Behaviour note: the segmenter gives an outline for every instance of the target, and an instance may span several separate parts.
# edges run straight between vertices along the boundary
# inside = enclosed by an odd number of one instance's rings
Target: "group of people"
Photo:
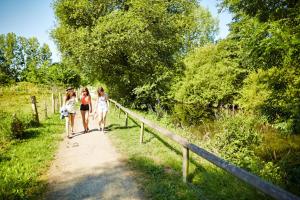
[[[97,96],[96,106],[94,112],[94,117],[98,118],[99,130],[103,132],[104,132],[105,128],[105,124],[107,112],[108,112],[109,104],[108,97],[106,93],[104,91],[103,87],[99,87],[97,91],[98,97]],[[92,100],[91,95],[87,87],[86,87],[82,89],[80,99],[80,109],[84,131],[82,132],[87,133],[89,132],[89,117],[90,113],[93,113]],[[74,134],[74,123],[76,111],[76,104],[77,102],[76,93],[73,88],[68,88],[66,91],[65,104],[65,108],[67,111],[71,126],[71,133]]]

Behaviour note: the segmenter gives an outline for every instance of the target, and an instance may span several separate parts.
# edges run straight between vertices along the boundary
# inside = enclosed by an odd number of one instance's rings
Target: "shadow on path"
[[[117,163],[106,163],[106,167],[95,167],[90,169],[89,174],[84,170],[78,170],[78,176],[73,177],[69,179],[62,181],[56,184],[51,193],[48,192],[47,199],[54,199],[52,200],[61,199],[112,199],[117,200],[136,199],[140,199],[136,188],[132,186],[132,180],[129,172],[125,168],[123,164]]]

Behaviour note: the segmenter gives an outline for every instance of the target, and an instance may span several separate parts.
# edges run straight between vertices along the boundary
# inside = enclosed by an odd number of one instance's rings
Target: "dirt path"
[[[49,178],[49,188],[45,198],[47,199],[112,199],[116,200],[120,199],[124,200],[129,199],[135,200],[142,199],[136,184],[131,177],[131,173],[120,160],[120,156],[112,145],[107,136],[107,135],[100,132],[95,122],[90,117],[90,126],[91,132],[86,134],[81,134],[82,128],[80,113],[78,111],[75,120],[75,136],[71,139],[64,138],[60,145],[58,152],[48,174]]]

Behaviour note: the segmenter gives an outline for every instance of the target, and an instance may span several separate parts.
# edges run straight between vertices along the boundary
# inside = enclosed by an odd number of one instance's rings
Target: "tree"
[[[45,73],[46,75],[45,80],[47,80],[46,84],[50,84],[52,85],[54,84],[60,86],[72,86],[76,88],[80,87],[81,79],[80,74],[74,68],[69,65],[62,63],[53,63],[52,65],[47,68],[47,73]]]
[[[58,19],[58,26],[53,30],[52,34],[61,51],[63,56],[72,58],[76,64],[92,78],[102,81],[111,88],[110,91],[112,96],[122,99],[128,103],[135,102],[136,107],[140,107],[143,103],[135,99],[142,96],[146,98],[149,104],[153,104],[157,98],[166,95],[167,91],[170,87],[160,87],[163,85],[168,85],[174,76],[182,70],[182,65],[176,64],[188,50],[194,46],[201,45],[213,40],[216,28],[216,20],[210,15],[208,11],[202,8],[194,1],[183,1],[179,0],[163,1],[134,0],[114,1],[103,1],[98,0],[94,1],[83,0],[79,1],[71,0],[57,0],[54,4],[55,13]]]
[[[300,40],[299,36],[300,24],[300,2],[292,0],[277,0],[273,1],[269,0],[266,1],[224,0],[221,5],[227,8],[234,13],[235,20],[231,25],[231,32],[229,36],[240,48],[239,55],[240,67],[247,70],[249,75],[245,81],[245,86],[240,90],[241,99],[237,101],[242,107],[252,112],[264,117],[275,126],[287,132],[300,132],[299,124],[300,120],[299,112],[300,92],[299,76],[300,72]]]

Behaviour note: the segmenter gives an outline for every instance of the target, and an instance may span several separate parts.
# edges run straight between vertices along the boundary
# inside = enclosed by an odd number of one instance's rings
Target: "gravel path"
[[[112,145],[107,136],[108,133],[104,134],[99,131],[95,121],[90,118],[90,126],[91,132],[86,134],[81,134],[82,128],[80,113],[78,111],[75,120],[75,131],[76,133],[72,139],[68,139],[65,137],[61,143],[57,154],[48,174],[49,186],[48,191],[46,195],[46,199],[102,199],[124,200],[128,199],[135,200],[142,199],[142,196],[139,191],[136,184],[131,177],[131,172],[126,168],[125,164],[120,161],[121,158]]]

